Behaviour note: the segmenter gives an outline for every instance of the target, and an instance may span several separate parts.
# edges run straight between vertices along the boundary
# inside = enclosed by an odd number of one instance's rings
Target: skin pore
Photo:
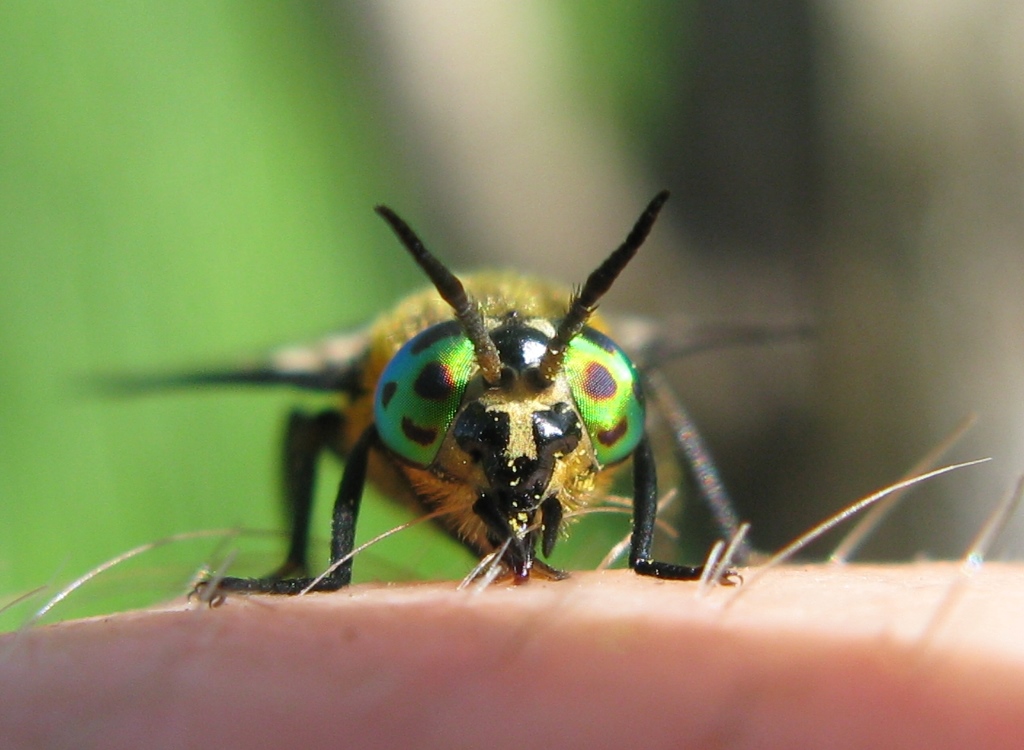
[[[1024,733],[1024,647],[1018,628],[1024,616],[1024,566],[989,564],[969,577],[955,562],[879,566],[781,566],[753,583],[753,570],[744,571],[748,584],[700,591],[697,583],[644,579],[628,571],[576,572],[566,581],[532,580],[518,587],[499,581],[483,591],[456,590],[453,583],[354,586],[338,592],[301,597],[233,596],[219,609],[179,600],[166,607],[29,629],[0,636],[0,731],[5,747],[152,748],[225,747],[552,747],[727,748],[871,747],[904,748],[1019,747]]]

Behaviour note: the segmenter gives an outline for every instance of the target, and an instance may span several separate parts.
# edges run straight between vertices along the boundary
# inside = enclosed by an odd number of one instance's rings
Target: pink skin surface
[[[493,585],[483,592],[456,591],[451,583],[390,586],[368,585],[300,598],[234,597],[215,610],[195,602],[31,629],[0,636],[0,736],[3,748],[339,748],[405,747],[428,748],[632,747],[641,748],[1024,748],[1024,567],[990,565],[968,580],[953,563],[897,566],[787,567],[736,588],[699,593],[696,584],[642,579],[629,572],[576,573],[567,581]]]

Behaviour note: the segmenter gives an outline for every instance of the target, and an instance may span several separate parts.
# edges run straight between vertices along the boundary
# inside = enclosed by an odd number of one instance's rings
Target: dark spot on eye
[[[447,366],[435,361],[431,361],[424,366],[414,382],[413,389],[416,394],[425,399],[432,400],[443,400],[451,395],[453,388],[452,378],[450,370]]]
[[[381,393],[381,401],[382,407],[386,409],[393,398],[397,390],[397,382],[393,381],[388,381],[382,386]]]
[[[418,334],[410,343],[410,353],[415,356],[420,354],[437,343],[447,338],[453,338],[462,335],[462,328],[459,322],[455,320],[435,325]]]
[[[401,424],[403,434],[411,441],[423,446],[430,446],[435,440],[438,433],[437,429],[420,427],[407,417],[403,417]]]
[[[611,447],[625,435],[628,429],[628,419],[624,416],[614,427],[608,430],[597,433],[597,438],[599,443],[606,447]]]
[[[583,380],[583,388],[587,396],[596,400],[605,400],[613,397],[618,389],[616,381],[610,371],[603,365],[597,362],[590,362],[585,369]]]

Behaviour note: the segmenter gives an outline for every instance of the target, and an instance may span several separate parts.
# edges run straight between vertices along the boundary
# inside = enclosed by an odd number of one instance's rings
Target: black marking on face
[[[488,527],[488,539],[496,547],[511,539],[506,561],[520,575],[525,576],[533,562],[535,546],[539,540],[545,555],[553,549],[562,519],[562,506],[557,495],[547,494],[557,460],[578,447],[583,431],[577,413],[568,403],[561,402],[531,415],[533,439],[537,457],[509,454],[510,414],[499,408],[488,409],[476,401],[466,407],[455,422],[454,433],[458,445],[480,463],[489,485],[480,488],[474,511]],[[539,510],[543,531],[529,530]]]
[[[453,320],[444,323],[438,324],[429,328],[422,332],[413,340],[410,350],[411,354],[416,355],[420,354],[424,351],[443,339],[456,337],[464,335],[462,327],[458,321]]]
[[[488,410],[482,403],[474,402],[469,404],[457,418],[454,428],[454,437],[460,448],[475,457],[480,458],[505,453],[510,437],[510,429],[508,413],[496,410]]]
[[[540,503],[551,479],[556,460],[575,450],[582,436],[582,428],[575,411],[565,402],[554,405],[551,409],[535,412],[532,416],[532,429],[536,456],[520,455],[509,455],[510,426],[508,413],[499,409],[487,409],[478,403],[470,404],[457,419],[454,436],[459,446],[481,463],[496,501],[506,513],[523,510],[535,510]]]
[[[401,426],[403,434],[411,441],[421,445],[428,446],[432,444],[437,437],[438,430],[434,428],[425,428],[416,424],[407,417],[403,416]]]
[[[578,446],[582,431],[577,415],[566,402],[558,402],[550,410],[534,412],[533,417],[533,429],[539,460],[543,463],[549,455],[553,459],[572,452]]]
[[[422,368],[413,385],[413,389],[416,394],[425,399],[439,401],[447,398],[451,395],[453,388],[452,378],[450,368],[440,362],[430,361]]]
[[[381,392],[381,406],[386,409],[397,391],[398,385],[396,381],[388,381],[383,386]]]

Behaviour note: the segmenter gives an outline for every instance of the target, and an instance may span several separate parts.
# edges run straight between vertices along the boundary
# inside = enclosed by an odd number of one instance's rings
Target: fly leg
[[[698,492],[724,538],[731,539],[737,534],[740,522],[732,502],[708,450],[698,430],[683,406],[659,371],[649,368],[644,374],[644,383],[646,391],[656,403],[658,412],[671,431],[674,451],[678,462],[692,477]],[[742,564],[750,556],[751,550],[749,543],[744,540],[737,550],[734,558]]]
[[[312,416],[294,410],[290,416],[286,432],[284,450],[283,482],[286,520],[291,534],[287,555],[281,566],[267,577],[281,579],[308,575],[307,561],[310,518],[316,483],[317,468],[321,454],[325,449],[337,449],[343,419],[337,411],[328,410]]]
[[[645,436],[640,442],[633,455],[634,503],[633,529],[629,565],[637,574],[675,580],[696,580],[702,577],[704,566],[687,566],[653,560],[652,547],[657,509],[657,482],[655,462],[649,439]],[[722,575],[722,581],[729,581],[731,576],[735,578],[735,572],[726,570]]]
[[[371,424],[348,453],[332,516],[331,564],[326,573],[316,579],[305,575],[309,520],[317,461],[323,450],[337,444],[334,440],[341,425],[341,417],[336,413],[326,412],[311,418],[293,414],[286,440],[286,472],[287,510],[292,524],[290,546],[285,562],[274,574],[263,578],[239,578],[229,577],[201,582],[196,589],[213,603],[221,593],[230,592],[294,595],[307,591],[334,591],[347,585],[351,582],[352,560],[347,558],[354,546],[355,530],[366,474],[370,448],[378,443],[377,429]],[[213,591],[205,591],[212,586],[217,588]],[[296,574],[300,577],[282,577]]]

